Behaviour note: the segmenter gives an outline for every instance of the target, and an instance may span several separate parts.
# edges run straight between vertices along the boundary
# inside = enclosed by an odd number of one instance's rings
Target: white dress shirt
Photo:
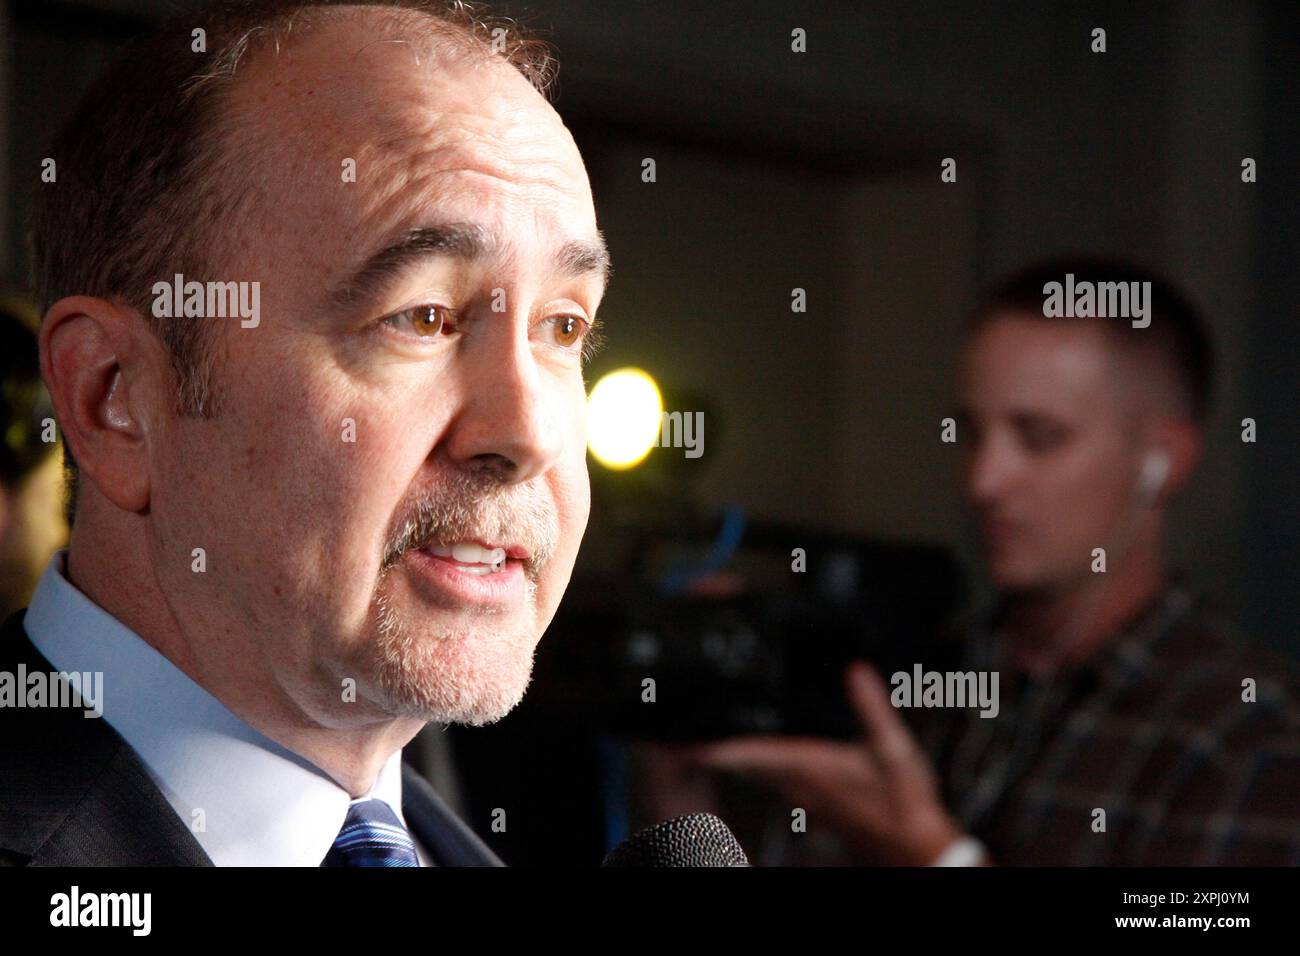
[[[216,866],[319,866],[338,835],[351,803],[382,799],[405,825],[402,809],[401,751],[395,752],[381,770],[370,793],[355,799],[319,768],[250,727],[130,629],[93,602],[64,576],[66,549],[54,554],[36,589],[22,623],[33,644],[57,671],[102,672],[103,718],[134,749],[161,792]],[[429,856],[412,835],[422,865],[430,865]]]

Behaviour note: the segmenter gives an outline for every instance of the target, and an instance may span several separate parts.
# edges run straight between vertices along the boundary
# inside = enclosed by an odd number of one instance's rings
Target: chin
[[[390,715],[440,723],[484,726],[502,719],[521,702],[531,681],[535,651],[539,636],[531,622],[485,618],[455,625],[439,627],[426,620],[406,625],[391,619],[381,622],[372,644],[374,651],[371,668],[373,693],[380,708]]]

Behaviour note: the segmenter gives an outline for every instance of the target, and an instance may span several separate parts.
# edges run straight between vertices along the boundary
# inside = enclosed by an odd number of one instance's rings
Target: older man
[[[583,163],[571,136],[544,96],[552,65],[545,47],[455,7],[405,2],[334,5],[297,2],[247,6],[169,28],[136,46],[90,95],[54,148],[58,180],[42,185],[33,236],[42,299],[41,366],[78,479],[71,545],[52,562],[26,614],[6,623],[3,670],[103,672],[102,721],[57,708],[0,709],[0,855],[15,863],[353,865],[495,864],[500,862],[401,762],[401,749],[428,721],[484,724],[504,717],[524,696],[536,647],[568,582],[589,513],[582,370],[609,268]],[[258,314],[223,308],[222,289],[235,290]],[[161,301],[176,284],[201,291],[181,303]]]

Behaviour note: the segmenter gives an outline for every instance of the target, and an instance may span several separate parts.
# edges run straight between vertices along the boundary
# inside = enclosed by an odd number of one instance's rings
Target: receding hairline
[[[235,244],[254,227],[260,207],[245,202],[258,192],[266,162],[273,162],[276,149],[293,149],[293,143],[249,141],[250,122],[240,97],[275,71],[269,62],[295,41],[307,42],[341,24],[356,23],[373,35],[353,34],[356,55],[376,43],[390,42],[417,45],[416,59],[429,53],[450,64],[488,67],[522,78],[550,111],[549,90],[553,60],[545,61],[538,76],[529,76],[516,62],[491,51],[482,36],[474,32],[472,24],[443,19],[438,6],[423,7],[364,3],[289,6],[261,23],[225,37],[212,69],[196,76],[183,87],[182,99],[201,98],[208,123],[201,141],[195,144],[194,159],[206,171],[207,187],[226,200],[223,232],[229,239],[210,242],[206,261],[209,271],[220,271],[235,249]],[[217,328],[205,343],[208,350],[214,349],[222,332]],[[546,49],[545,44],[530,38],[524,42]]]
[[[167,352],[176,381],[176,412],[185,416],[210,417],[219,413],[221,391],[213,384],[218,335],[224,324],[157,322],[150,316],[152,285],[161,277],[179,273],[205,279],[224,270],[238,242],[250,234],[250,204],[260,174],[229,152],[239,145],[237,124],[222,93],[238,77],[240,65],[267,48],[273,52],[312,24],[352,17],[372,19],[386,35],[441,39],[446,45],[512,66],[548,103],[558,63],[548,42],[527,28],[464,0],[361,0],[355,3],[303,0],[227,0],[200,11],[182,12],[129,42],[84,93],[50,145],[48,154],[59,161],[59,189],[36,185],[27,225],[32,279],[43,313],[63,297],[87,295],[127,305],[138,311]],[[65,444],[65,459],[75,480],[76,464]]]
[[[529,67],[527,57],[518,60],[500,56],[489,47],[487,38],[476,33],[471,24],[458,22],[439,15],[439,8],[362,2],[357,3],[291,5],[281,13],[271,15],[263,22],[247,28],[225,44],[211,69],[193,77],[185,84],[183,95],[187,99],[236,81],[242,64],[246,69],[253,56],[275,55],[296,36],[347,20],[368,20],[390,28],[391,35],[380,39],[390,41],[432,43],[453,54],[481,56],[483,62],[500,61],[522,75],[539,94],[548,99],[556,64],[542,42],[531,38],[523,42],[536,52],[536,62]]]
[[[183,99],[202,97],[209,124],[202,141],[195,145],[195,159],[206,170],[211,185],[233,204],[255,184],[246,178],[258,172],[248,168],[269,157],[257,142],[248,142],[250,104],[239,99],[242,94],[257,96],[261,91],[247,87],[266,78],[263,69],[274,71],[267,60],[277,56],[290,42],[349,21],[362,21],[374,29],[375,37],[356,37],[354,57],[377,43],[393,42],[418,46],[415,53],[417,62],[430,50],[446,65],[484,66],[524,80],[560,124],[549,97],[555,63],[544,41],[525,37],[524,46],[540,51],[537,70],[530,73],[516,60],[492,51],[473,24],[447,20],[438,15],[442,7],[408,6],[366,2],[292,7],[226,41],[212,69],[191,79],[184,87]],[[253,147],[242,153],[251,163],[229,161],[231,155],[246,146]],[[269,142],[272,151],[293,144]],[[273,109],[285,104],[261,104]],[[216,259],[224,251],[218,247]]]

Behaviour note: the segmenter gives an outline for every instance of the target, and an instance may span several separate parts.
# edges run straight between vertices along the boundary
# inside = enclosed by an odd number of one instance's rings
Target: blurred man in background
[[[862,722],[863,740],[853,744],[797,738],[748,737],[705,746],[691,753],[697,767],[755,775],[807,811],[808,828],[832,829],[856,861],[921,865],[1028,864],[1300,864],[1300,727],[1294,671],[1281,659],[1252,650],[1218,623],[1163,561],[1168,504],[1188,482],[1202,454],[1212,370],[1211,348],[1199,315],[1161,279],[1120,263],[1066,260],[1027,270],[996,289],[972,317],[961,359],[957,424],[965,492],[978,523],[986,569],[1000,596],[996,609],[964,633],[965,671],[999,673],[1000,699],[996,717],[950,706],[897,712],[885,683],[866,665],[849,668],[848,691]],[[1047,289],[1071,275],[1074,283],[1149,283],[1147,324],[1121,316],[1047,317]]]
[[[43,436],[52,434],[53,409],[40,377],[35,310],[14,297],[0,297],[0,500],[0,619],[25,606],[53,552],[66,544],[68,529],[64,514],[63,480],[57,440],[46,441]]]

